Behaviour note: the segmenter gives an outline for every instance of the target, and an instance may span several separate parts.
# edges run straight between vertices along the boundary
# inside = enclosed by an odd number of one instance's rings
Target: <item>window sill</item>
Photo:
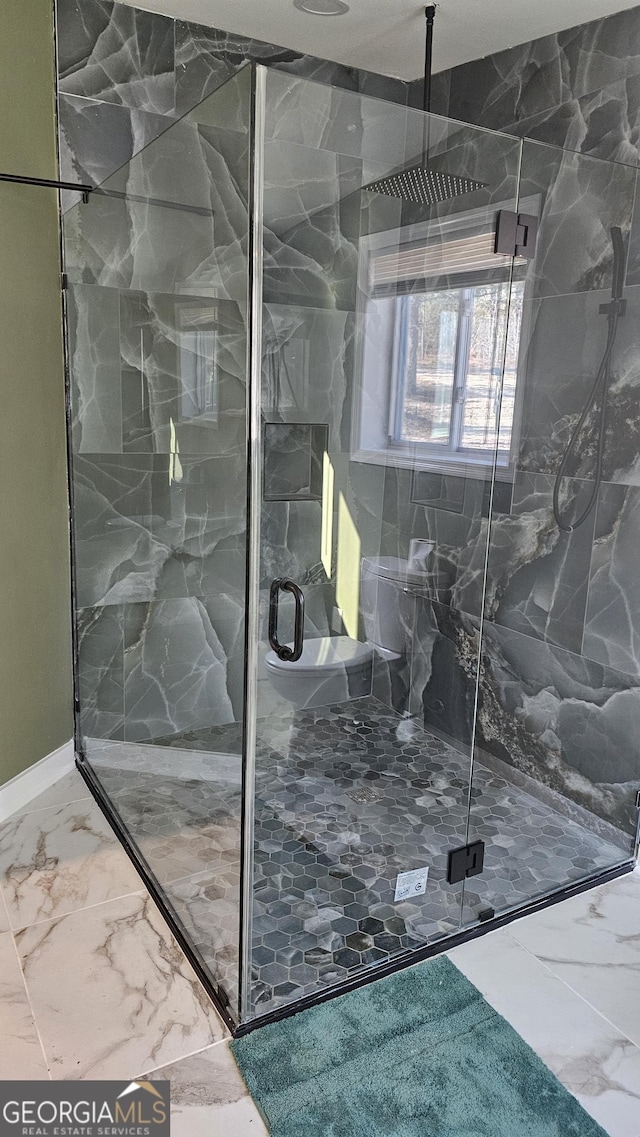
[[[351,460],[355,462],[443,474],[486,481],[491,479],[494,467],[492,462],[487,462],[480,458],[450,455],[442,456],[414,452],[412,453],[389,448],[387,449],[358,449],[351,454]],[[495,480],[511,484],[515,478],[512,464],[496,466]]]

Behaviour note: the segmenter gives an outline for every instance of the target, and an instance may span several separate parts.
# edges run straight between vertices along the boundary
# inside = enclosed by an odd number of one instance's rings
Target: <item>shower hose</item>
[[[555,481],[553,493],[553,511],[555,520],[560,530],[570,533],[583,524],[594,506],[601,485],[608,396],[611,379],[611,360],[617,333],[619,318],[625,314],[626,302],[623,298],[625,270],[625,253],[622,232],[619,227],[612,227],[610,233],[613,251],[613,277],[611,302],[600,306],[600,314],[607,314],[608,330],[606,347],[594,382],[564,453]],[[559,502],[561,486],[569,462],[584,424],[600,393],[600,400],[596,463],[593,487],[588,500],[579,517],[571,523],[567,519],[567,513],[561,509]]]

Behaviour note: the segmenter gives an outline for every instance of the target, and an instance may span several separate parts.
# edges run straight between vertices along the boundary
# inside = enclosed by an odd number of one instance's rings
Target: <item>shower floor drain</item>
[[[358,803],[366,803],[381,800],[383,795],[371,788],[363,787],[348,793],[347,796]]]

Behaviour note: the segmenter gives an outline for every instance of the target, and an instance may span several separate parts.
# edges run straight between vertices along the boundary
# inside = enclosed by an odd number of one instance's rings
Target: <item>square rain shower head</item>
[[[484,183],[472,179],[438,171],[421,164],[417,164],[368,184],[363,189],[417,204],[431,206],[454,197],[486,187]]]

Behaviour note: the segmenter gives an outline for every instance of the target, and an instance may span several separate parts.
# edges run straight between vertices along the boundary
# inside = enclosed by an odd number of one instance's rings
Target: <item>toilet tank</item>
[[[406,647],[408,621],[412,616],[407,600],[407,593],[424,590],[430,574],[409,569],[407,560],[394,557],[372,557],[362,559],[361,574],[361,608],[366,637],[368,641],[394,653],[402,654]]]

